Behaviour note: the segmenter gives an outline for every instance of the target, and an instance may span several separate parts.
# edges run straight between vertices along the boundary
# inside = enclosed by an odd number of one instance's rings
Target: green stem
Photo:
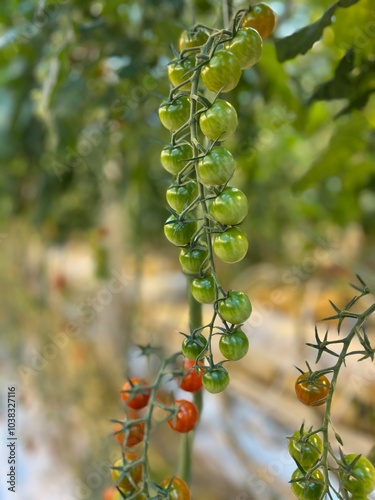
[[[189,310],[189,322],[190,332],[194,331],[193,330],[202,326],[202,308],[201,304],[196,301],[193,296],[191,292],[191,285],[194,278],[188,275],[187,280],[187,291]]]

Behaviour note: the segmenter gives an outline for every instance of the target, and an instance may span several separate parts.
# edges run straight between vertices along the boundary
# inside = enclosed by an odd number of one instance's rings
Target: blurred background
[[[180,348],[180,332],[187,329],[186,283],[178,264],[178,251],[164,239],[163,224],[168,215],[164,193],[172,179],[159,163],[160,150],[170,137],[158,122],[157,107],[169,91],[166,67],[182,30],[197,22],[222,27],[221,1],[209,0],[99,1],[57,0],[53,2],[8,0],[0,9],[0,271],[2,294],[0,321],[1,436],[5,437],[5,396],[8,385],[18,385],[18,496],[24,499],[99,499],[111,482],[108,467],[119,454],[109,419],[123,417],[119,392],[127,374],[146,375],[153,369],[140,356],[135,344],[153,344],[170,353]],[[374,291],[375,184],[374,9],[369,0],[362,0],[348,9],[338,8],[322,37],[308,53],[279,63],[273,38],[265,42],[261,63],[244,73],[239,86],[227,96],[238,111],[240,124],[237,133],[226,144],[238,161],[233,184],[246,192],[251,206],[243,226],[251,244],[246,258],[234,267],[217,263],[224,287],[247,291],[254,305],[254,313],[245,326],[251,347],[247,358],[230,366],[231,386],[222,396],[205,395],[205,407],[195,446],[193,498],[211,500],[292,499],[287,481],[295,467],[287,452],[287,438],[302,424],[318,426],[323,410],[303,407],[294,398],[295,367],[314,362],[315,353],[303,344],[314,339],[314,325],[335,335],[336,325],[321,320],[331,314],[329,299],[343,308],[354,292],[349,286],[358,272]],[[369,360],[359,364],[353,358],[343,370],[333,407],[334,425],[344,441],[346,452],[367,454],[374,443],[375,365]],[[279,17],[275,37],[281,39],[322,17],[331,0],[268,1]],[[165,426],[152,434],[151,462],[157,479],[174,474],[179,439]],[[0,470],[5,471],[5,446],[2,438]],[[4,477],[0,478],[0,493],[7,499]],[[318,367],[328,366],[333,360],[324,356]],[[247,2],[234,1],[234,8],[248,7]],[[369,334],[374,333],[374,320],[369,321]],[[372,301],[363,299],[363,309]]]

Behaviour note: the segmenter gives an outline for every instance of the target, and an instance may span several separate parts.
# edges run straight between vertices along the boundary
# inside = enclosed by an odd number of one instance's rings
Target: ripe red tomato
[[[199,391],[202,387],[202,380],[203,372],[196,366],[195,361],[191,360],[184,360],[184,369],[186,373],[183,378],[180,384],[180,388],[188,392],[195,392]],[[203,365],[203,362],[198,362],[198,365]]]
[[[188,122],[190,115],[190,100],[188,96],[182,95],[170,103],[164,102],[159,108],[159,118],[161,122],[164,127],[171,131],[175,131],[179,129]]]
[[[213,200],[210,206],[210,214],[220,223],[226,225],[236,225],[242,222],[245,218],[248,212],[248,201],[246,195],[240,190],[236,188],[228,186]]]
[[[208,255],[207,246],[200,245],[196,247],[190,248],[183,248],[180,253],[179,260],[181,264],[183,272],[189,274],[198,274],[204,261],[206,260]]]
[[[318,434],[314,434],[306,438],[305,435],[309,433],[305,431],[302,436],[300,430],[297,430],[289,440],[288,450],[290,454],[297,462],[301,466],[307,471],[314,465],[321,456],[323,448],[322,442]]]
[[[163,167],[171,174],[176,175],[184,168],[193,155],[193,151],[191,146],[187,143],[182,143],[172,146],[168,146],[163,149],[161,153],[161,162]]]
[[[191,290],[192,294],[196,301],[202,304],[209,304],[214,302],[215,298],[215,294],[216,288],[214,279],[212,275],[208,274],[202,278],[195,278],[191,285]]]
[[[232,52],[223,49],[215,53],[208,63],[203,66],[201,73],[202,81],[206,88],[214,92],[228,92],[236,87],[242,75],[240,62],[236,56]]]
[[[322,492],[323,494],[325,480],[323,475],[318,469],[313,472],[310,482],[303,479],[304,476],[300,470],[296,469],[291,478],[299,481],[291,482],[291,488],[295,496],[300,500],[321,500]]]
[[[375,469],[371,462],[366,457],[360,456],[353,466],[352,464],[359,455],[353,454],[344,455],[345,461],[348,465],[342,465],[343,468],[339,475],[345,489],[349,492],[353,494],[353,498],[357,497],[354,495],[361,495],[365,496],[370,494],[375,488]],[[351,466],[350,471],[348,466]],[[347,470],[345,474],[345,469]]]
[[[235,263],[241,261],[246,255],[248,248],[248,242],[246,234],[236,227],[232,227],[217,235],[214,239],[213,246],[215,254],[224,262],[229,263]]]
[[[179,409],[176,415],[170,419],[168,421],[169,426],[174,430],[180,433],[185,433],[189,432],[194,429],[198,421],[199,416],[197,408],[192,402],[185,400],[177,400],[174,405]]]
[[[178,220],[174,215],[170,216],[167,220],[164,226],[164,233],[167,238],[173,245],[178,246],[184,246],[188,244],[193,236],[197,230],[197,222],[193,218],[192,214],[186,214],[186,218]]]
[[[176,87],[184,83],[178,90],[185,91],[189,91],[191,88],[191,82],[189,79],[192,77],[193,73],[192,71],[195,66],[195,56],[192,55],[187,57],[182,60],[172,63],[168,65],[168,73],[169,79],[173,87]]]
[[[209,392],[214,394],[219,393],[225,390],[228,385],[230,381],[229,375],[226,369],[221,366],[217,366],[219,367],[209,368],[205,370],[202,380],[204,388]]]
[[[167,189],[166,194],[166,198],[168,203],[170,207],[178,213],[180,213],[186,208],[197,198],[198,194],[198,187],[195,181],[188,181],[187,183],[180,185],[172,185]]]
[[[147,386],[148,384],[146,381],[138,378],[132,378],[123,385],[121,393],[121,397],[124,403],[130,408],[136,410],[144,408],[148,403],[151,391],[150,389],[142,389],[143,386]],[[134,391],[132,395],[132,391]]]
[[[185,357],[189,360],[194,360],[203,358],[206,352],[207,345],[207,341],[203,334],[198,333],[194,336],[185,337],[185,338],[182,344],[182,352]]]
[[[243,70],[250,68],[259,61],[262,54],[263,41],[257,30],[250,28],[241,28],[236,34],[234,38],[225,44],[225,48],[234,54],[240,62],[241,68]]]
[[[200,180],[208,186],[224,185],[231,178],[235,170],[236,163],[231,153],[227,149],[218,146],[213,148],[206,156],[199,161],[197,169]]]
[[[228,292],[227,297],[219,302],[219,306],[218,310],[220,315],[224,321],[234,324],[241,324],[245,322],[250,316],[252,311],[252,307],[250,301],[248,297],[245,293],[241,292],[233,291]]]
[[[115,484],[117,486],[126,494],[135,492],[135,490],[128,478],[123,472],[124,467],[135,461],[139,458],[136,454],[130,453],[125,453],[125,463],[122,457],[115,462],[113,466],[112,473],[112,477]],[[138,464],[130,469],[128,474],[131,477],[134,484],[137,485],[142,482],[143,476],[143,468],[141,464]]]
[[[227,101],[218,99],[210,108],[200,114],[199,123],[201,130],[205,137],[211,140],[217,140],[224,141],[234,134],[238,125],[238,117],[235,108]]]
[[[199,29],[188,31],[186,30],[182,32],[179,41],[179,48],[180,52],[186,49],[194,48],[202,46],[206,43],[208,38],[208,34],[203,31]],[[199,52],[198,51],[190,51],[193,52]]]
[[[252,6],[250,11],[244,18],[242,22],[242,27],[249,27],[253,28],[258,31],[258,32],[263,39],[265,39],[270,36],[274,29],[276,21],[276,16],[273,10],[268,5],[263,3],[259,3],[259,4]]]
[[[247,354],[249,347],[249,342],[247,336],[242,330],[238,329],[233,332],[228,332],[222,335],[219,342],[219,348],[223,356],[227,359],[231,361],[236,361],[241,359]]]
[[[139,422],[131,426],[128,430],[124,430],[124,428],[122,424],[118,422],[114,422],[114,435],[116,440],[122,445],[125,445],[127,447],[131,447],[136,445],[143,441],[144,436],[145,426],[144,422]],[[125,444],[124,444],[125,436],[127,434],[127,438]]]
[[[168,490],[168,500],[190,500],[191,498],[190,491],[186,483],[181,478],[177,477],[172,478],[170,477],[165,478],[160,484],[164,489]]]
[[[299,376],[295,384],[295,391],[298,398],[303,404],[310,406],[319,406],[325,404],[325,399],[329,392],[330,384],[329,380],[323,375],[315,380],[309,380],[310,375],[307,371]]]

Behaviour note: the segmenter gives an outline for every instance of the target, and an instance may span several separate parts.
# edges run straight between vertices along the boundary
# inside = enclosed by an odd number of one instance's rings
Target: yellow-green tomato
[[[182,248],[180,254],[179,258],[182,268],[183,272],[189,274],[197,274],[200,272],[202,264],[207,258],[208,254],[207,247],[203,246],[188,248]]]
[[[223,141],[231,137],[236,131],[238,124],[238,117],[235,108],[227,101],[218,99],[210,108],[200,114],[199,123],[201,130],[205,137],[211,140],[216,140]]]
[[[195,30],[188,31],[186,30],[182,32],[179,41],[179,46],[180,52],[187,49],[199,47],[205,44],[208,38],[208,34],[203,31],[199,29],[193,29]],[[197,53],[198,51],[192,51]]]
[[[164,127],[171,131],[175,131],[179,129],[188,122],[190,115],[190,100],[188,96],[182,95],[170,103],[164,102],[159,108],[158,112],[160,121]]]
[[[219,302],[219,308],[218,306],[219,313],[222,319],[227,322],[233,324],[241,324],[245,322],[250,316],[252,311],[252,307],[250,301],[248,297],[245,293],[236,291],[231,291],[227,293],[227,297]]]
[[[189,360],[194,360],[203,358],[206,352],[207,348],[207,339],[201,334],[199,333],[193,336],[186,337],[182,343],[182,352],[185,357]]]
[[[192,70],[195,66],[195,56],[190,56],[182,60],[174,62],[168,65],[168,73],[169,79],[172,85],[176,87],[184,83],[178,90],[185,91],[189,91],[191,87],[191,81],[189,79],[192,75]]]
[[[227,50],[221,50],[216,52],[207,64],[202,68],[201,75],[202,81],[206,88],[214,92],[229,92],[237,86],[242,74],[240,63],[236,56],[231,52]]]
[[[321,456],[323,448],[322,442],[320,438],[317,434],[313,434],[306,439],[303,437],[307,434],[306,432],[301,436],[300,430],[297,430],[289,440],[288,450],[290,454],[297,462],[300,465],[306,470],[310,469],[317,461]]]
[[[182,143],[172,146],[168,146],[163,149],[161,153],[161,162],[163,167],[170,173],[176,175],[181,171],[192,157],[193,155],[192,147],[187,143]]]
[[[354,495],[369,495],[375,488],[375,469],[371,462],[365,457],[361,456],[351,467],[351,472],[346,474],[343,470],[340,474],[340,477],[343,482],[343,485],[346,490]],[[358,456],[355,454],[349,454],[344,456],[346,464],[351,465]]]
[[[210,213],[214,218],[218,222],[225,225],[236,225],[242,222],[248,213],[248,201],[246,195],[240,190],[236,188],[227,186],[213,201],[210,206]]]
[[[235,170],[236,165],[233,155],[226,149],[217,145],[207,155],[198,162],[198,174],[200,179],[205,185],[209,186],[224,185],[231,177]]]
[[[229,263],[235,263],[241,261],[246,255],[248,248],[248,241],[246,235],[242,231],[235,227],[233,227],[215,236],[213,246],[215,254],[224,262]]]
[[[179,220],[172,215],[167,220],[164,226],[164,233],[167,238],[173,245],[178,246],[184,246],[188,244],[195,233],[197,229],[197,224],[196,220],[192,220],[187,214],[187,218]]]
[[[241,68],[243,70],[251,67],[259,61],[262,54],[263,40],[257,31],[252,28],[241,28],[236,34],[234,38],[225,44],[225,48],[229,50],[237,57],[240,62]]]
[[[304,480],[304,476],[300,470],[296,469],[292,475],[292,479],[298,480],[291,483],[291,488],[295,496],[300,500],[321,500],[322,494],[324,490],[324,477],[322,473],[318,469],[313,472],[309,481]]]
[[[126,476],[123,471],[125,466],[127,466],[132,462],[138,459],[138,456],[132,453],[125,453],[125,463],[122,457],[116,461],[113,466],[112,472],[112,476],[113,480],[118,487],[125,493],[132,493],[136,491],[127,476],[131,477],[133,484],[138,485],[142,481],[143,475],[143,468],[141,464],[137,465],[130,469]]]
[[[191,205],[198,195],[198,187],[195,181],[189,181],[185,183],[180,185],[176,184],[169,187],[166,192],[166,198],[168,203],[170,207],[178,213],[180,213],[186,208]]]
[[[196,301],[202,304],[209,304],[215,301],[215,283],[214,279],[212,275],[208,275],[202,278],[195,278],[191,285],[191,290],[192,294]]]
[[[249,347],[249,342],[247,336],[242,330],[238,329],[233,332],[228,332],[222,335],[219,342],[219,348],[222,355],[227,359],[231,361],[236,361],[241,359],[247,354]]]

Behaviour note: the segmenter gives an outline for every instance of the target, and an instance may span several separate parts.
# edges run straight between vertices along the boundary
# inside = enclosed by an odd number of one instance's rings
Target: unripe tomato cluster
[[[191,294],[199,304],[213,304],[215,318],[220,317],[225,327],[213,328],[214,320],[209,327],[209,338],[205,337],[205,327],[192,331],[183,341],[182,352],[186,359],[197,364],[206,357],[210,366],[202,366],[202,384],[209,392],[216,393],[225,389],[229,382],[228,372],[222,365],[223,361],[214,363],[211,342],[214,332],[220,334],[219,349],[225,360],[235,361],[245,357],[249,347],[248,338],[240,327],[250,316],[252,309],[248,296],[240,291],[224,291],[219,282],[215,268],[215,257],[226,263],[236,263],[244,258],[248,250],[248,240],[246,235],[239,227],[248,213],[248,201],[244,192],[228,184],[235,172],[236,163],[232,154],[222,143],[234,134],[238,125],[237,112],[230,102],[221,98],[220,94],[229,92],[237,86],[243,71],[255,65],[261,57],[263,41],[258,31],[249,25],[251,10],[234,23],[233,32],[206,30],[202,27],[183,32],[179,40],[180,55],[168,65],[168,76],[172,87],[169,98],[158,108],[161,124],[171,132],[171,142],[161,151],[161,165],[176,178],[167,190],[166,196],[171,214],[164,226],[165,235],[172,244],[181,248],[179,257],[183,272],[191,276]]]

